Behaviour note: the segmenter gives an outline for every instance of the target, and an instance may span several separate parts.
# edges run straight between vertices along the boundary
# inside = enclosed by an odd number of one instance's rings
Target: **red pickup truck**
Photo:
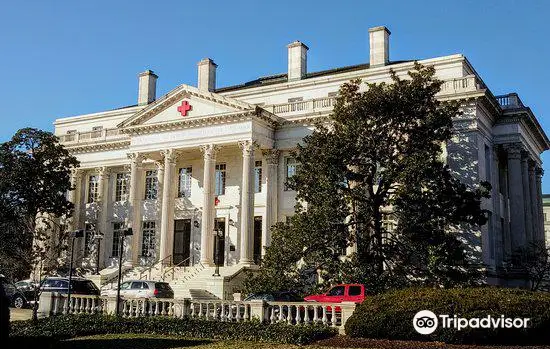
[[[304,298],[305,301],[324,302],[334,303],[345,302],[349,302],[360,303],[364,301],[365,297],[365,286],[362,284],[343,284],[334,286],[325,293],[316,295],[311,295]]]

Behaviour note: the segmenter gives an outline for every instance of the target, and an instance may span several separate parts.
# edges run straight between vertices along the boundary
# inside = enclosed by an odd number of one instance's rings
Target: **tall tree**
[[[73,206],[66,198],[66,193],[72,189],[70,183],[70,171],[79,165],[78,161],[59,143],[57,137],[51,133],[31,128],[26,128],[18,131],[11,140],[0,145],[0,225],[4,228],[0,230],[0,254],[7,267],[13,267],[14,276],[28,275],[30,267],[44,259],[49,250],[54,248],[54,244],[47,238],[52,229],[59,229],[58,218],[71,215]]]
[[[477,227],[485,222],[485,213],[480,207],[481,198],[488,196],[488,183],[480,183],[474,187],[468,187],[452,176],[443,156],[442,147],[450,141],[453,134],[452,118],[460,114],[458,104],[441,104],[435,96],[439,92],[442,82],[434,78],[435,69],[417,64],[406,79],[402,79],[392,72],[392,83],[365,84],[358,80],[344,84],[340,89],[336,104],[328,122],[316,125],[314,132],[305,138],[302,145],[298,145],[295,155],[300,165],[288,185],[297,191],[298,203],[295,214],[288,224],[279,224],[272,229],[273,238],[259,274],[247,281],[246,290],[254,291],[259,280],[265,285],[271,280],[291,279],[296,284],[303,284],[313,269],[323,282],[360,281],[367,283],[375,290],[417,282],[442,285],[471,281],[471,261],[464,251],[464,246],[455,232],[466,226]],[[346,258],[341,258],[345,247],[353,247],[356,252]],[[395,226],[389,230],[386,224],[389,220]]]

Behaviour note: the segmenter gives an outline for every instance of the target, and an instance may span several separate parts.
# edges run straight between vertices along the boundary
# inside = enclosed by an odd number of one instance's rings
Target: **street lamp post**
[[[127,228],[121,233],[123,233],[121,237],[120,238],[119,260],[118,271],[117,290],[116,309],[116,315],[119,316],[120,300],[120,289],[122,273],[122,259],[124,243],[124,240],[126,236],[132,236],[133,234],[132,228]]]
[[[79,238],[84,236],[84,230],[80,229],[79,230],[75,230],[72,234],[71,249],[70,262],[69,275],[68,286],[67,305],[67,309],[70,309],[71,293],[72,274],[73,270],[74,247],[74,242],[76,238]]]
[[[216,226],[214,231],[215,235],[214,237],[215,239],[214,249],[215,249],[214,253],[215,271],[213,275],[211,276],[220,276],[219,270],[219,266],[220,258],[219,253],[221,249],[221,244],[223,235],[223,231],[219,228],[217,223],[216,221]]]
[[[100,253],[101,241],[104,237],[104,236],[101,232],[96,230],[96,232],[94,235],[94,240],[96,240],[96,269],[95,274],[98,275],[99,275],[100,263]]]

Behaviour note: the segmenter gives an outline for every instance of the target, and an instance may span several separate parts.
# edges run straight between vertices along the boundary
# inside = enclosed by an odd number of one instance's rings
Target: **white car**
[[[124,281],[120,286],[120,295],[124,298],[174,298],[174,292],[168,283],[164,282],[141,280],[130,280],[128,281]],[[101,291],[102,296],[117,297],[117,288]]]

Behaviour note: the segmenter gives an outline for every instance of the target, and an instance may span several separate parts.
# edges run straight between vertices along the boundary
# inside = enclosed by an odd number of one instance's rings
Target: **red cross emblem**
[[[183,116],[187,116],[187,112],[191,110],[192,110],[192,106],[186,101],[182,101],[182,103],[180,107],[179,105],[177,109],[178,111]]]

